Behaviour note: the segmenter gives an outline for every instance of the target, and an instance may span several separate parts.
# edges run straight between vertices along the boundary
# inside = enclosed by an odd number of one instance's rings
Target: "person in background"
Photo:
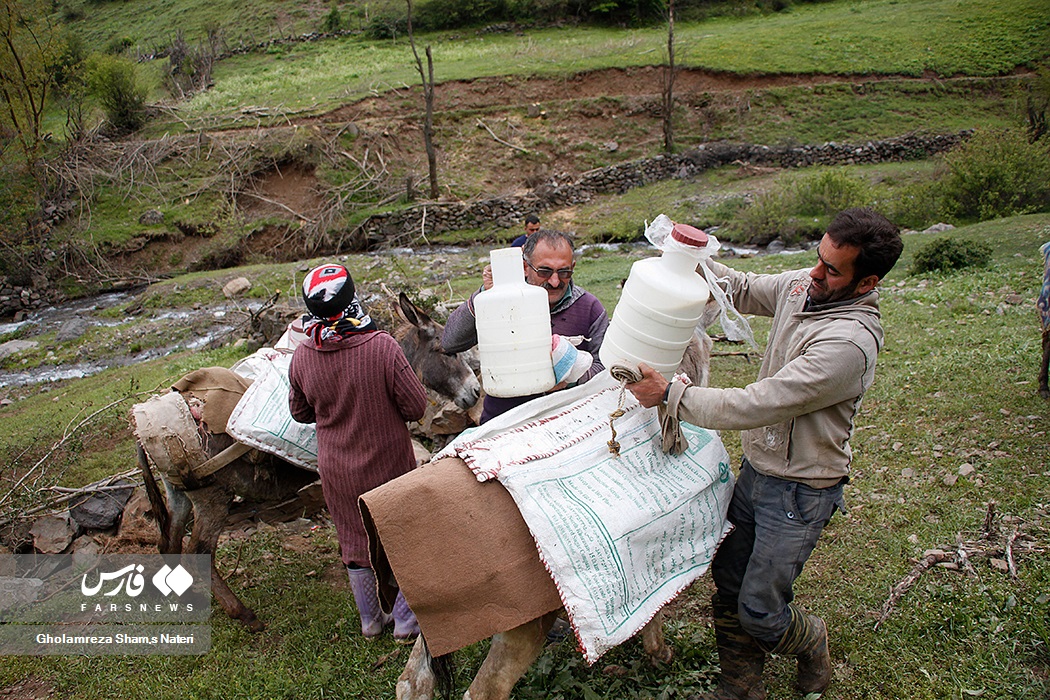
[[[844,508],[843,487],[848,480],[851,458],[850,440],[862,396],[873,382],[877,355],[883,344],[877,285],[897,262],[903,247],[897,226],[872,210],[863,208],[844,210],[832,221],[820,243],[814,268],[775,274],[745,274],[709,260],[716,277],[727,278],[739,312],[773,317],[768,344],[757,380],[743,388],[700,388],[669,382],[643,363],[641,380],[626,386],[644,406],[651,407],[669,400],[679,405],[677,418],[708,429],[742,431],[744,458],[727,515],[735,527],[718,548],[711,567],[716,588],[712,608],[721,672],[717,689],[697,700],[758,700],[767,697],[762,677],[766,653],[797,657],[797,689],[804,695],[824,692],[832,672],[825,621],[794,604],[793,585],[835,510]]]
[[[525,217],[524,223],[525,233],[518,236],[511,242],[511,247],[523,247],[529,236],[540,230],[541,225],[538,216],[534,214],[530,214]]]
[[[335,524],[341,552],[360,617],[362,635],[376,638],[392,620],[395,640],[408,642],[420,634],[417,619],[399,592],[391,616],[381,611],[376,579],[370,564],[367,536],[358,506],[358,496],[415,468],[416,462],[406,422],[422,418],[427,402],[425,391],[397,342],[386,332],[380,331],[361,306],[349,271],[340,264],[328,264],[313,269],[303,281],[303,296],[308,313],[303,320],[303,331],[308,338],[295,349],[289,371],[291,416],[300,423],[316,423],[318,466],[325,501]]]
[[[523,247],[525,282],[546,289],[550,308],[552,332],[566,340],[570,338],[580,339],[575,346],[577,353],[587,353],[592,359],[590,368],[574,382],[562,382],[557,388],[583,383],[604,369],[597,355],[609,324],[609,319],[605,308],[595,296],[572,282],[575,264],[573,242],[570,235],[559,231],[541,229],[529,236]],[[442,344],[446,352],[462,352],[477,344],[477,330],[473,302],[478,293],[492,286],[491,271],[486,267],[482,287],[449,315],[442,338]],[[537,396],[504,398],[485,395],[481,424]]]

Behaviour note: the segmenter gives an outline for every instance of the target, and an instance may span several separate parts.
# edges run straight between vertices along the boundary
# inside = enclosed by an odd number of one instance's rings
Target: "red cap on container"
[[[708,240],[708,236],[704,231],[685,224],[675,223],[672,229],[671,237],[675,240],[683,244],[698,247],[706,247]]]

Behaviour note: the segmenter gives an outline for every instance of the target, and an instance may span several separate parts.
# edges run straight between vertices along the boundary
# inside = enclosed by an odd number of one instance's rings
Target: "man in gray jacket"
[[[850,441],[860,400],[873,381],[876,358],[883,340],[876,286],[898,260],[903,247],[897,226],[870,209],[849,209],[837,215],[818,246],[818,261],[812,269],[770,275],[744,274],[714,262],[709,263],[718,277],[726,277],[739,312],[773,317],[768,345],[757,380],[743,388],[687,388],[680,382],[667,383],[660,374],[642,364],[642,380],[626,386],[647,408],[665,402],[676,405],[679,419],[709,429],[742,431],[744,458],[727,517],[735,527],[719,547],[711,568],[717,592],[711,599],[721,671],[718,688],[702,700],[761,700],[767,696],[761,676],[766,652],[798,657],[797,689],[804,694],[823,692],[832,678],[826,627],[822,619],[793,605],[793,585],[836,508],[843,508],[843,485],[848,480],[851,458]]]

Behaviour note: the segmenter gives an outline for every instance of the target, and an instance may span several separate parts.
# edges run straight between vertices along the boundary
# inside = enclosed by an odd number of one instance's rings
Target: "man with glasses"
[[[524,269],[525,279],[529,284],[543,288],[547,292],[550,309],[552,333],[568,338],[583,338],[576,347],[579,352],[589,353],[593,359],[591,367],[575,384],[584,383],[604,369],[598,358],[598,352],[609,324],[608,314],[599,299],[572,282],[575,263],[572,238],[566,233],[553,230],[541,229],[529,236],[523,247]],[[483,286],[451,314],[446,324],[442,342],[445,352],[462,352],[477,344],[477,332],[473,301],[478,293],[492,286],[491,271],[487,266],[483,278]],[[537,396],[509,397],[505,398],[486,395],[481,419],[482,423],[532,399]],[[561,384],[554,389],[567,388]]]

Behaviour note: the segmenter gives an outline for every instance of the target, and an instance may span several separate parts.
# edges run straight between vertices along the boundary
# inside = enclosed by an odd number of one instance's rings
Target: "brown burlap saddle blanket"
[[[383,608],[390,611],[399,586],[419,621],[424,636],[433,655],[445,654],[527,622],[562,606],[557,589],[539,557],[536,545],[511,496],[496,479],[481,484],[460,458],[446,458],[424,466],[362,495],[359,501],[369,539],[371,559],[377,575]]]

